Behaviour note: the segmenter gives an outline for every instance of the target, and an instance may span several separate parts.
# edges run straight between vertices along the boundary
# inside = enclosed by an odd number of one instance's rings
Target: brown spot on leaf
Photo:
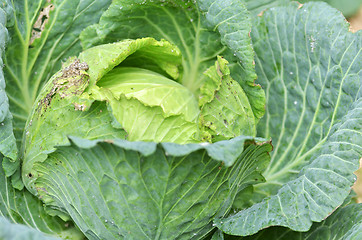
[[[49,92],[48,92],[44,98],[39,101],[37,111],[39,112],[44,106],[44,109],[48,108],[50,105],[54,95],[59,92],[60,98],[64,98],[70,95],[76,95],[81,94],[84,90],[85,82],[89,83],[88,82],[88,75],[80,71],[88,70],[88,65],[84,62],[80,63],[79,59],[75,59],[73,63],[68,66],[63,68],[61,75],[53,80],[53,85]],[[79,105],[77,110],[83,110],[82,106],[86,109],[84,105]],[[77,108],[76,104],[74,108]]]
[[[47,194],[49,194],[49,193],[45,188],[41,187],[36,187],[37,192],[40,192],[41,191]],[[43,196],[39,196],[40,198]]]
[[[266,10],[264,10],[260,12],[257,16],[262,17],[260,16],[264,16],[263,15],[265,11]]]
[[[67,67],[65,67],[62,71],[62,78],[66,78],[75,76],[80,75],[80,71],[83,70],[88,70],[89,68],[87,64],[87,63],[84,62],[80,63],[79,59],[77,59]]]
[[[53,4],[49,4],[41,10],[37,19],[33,26],[31,36],[29,43],[29,46],[33,43],[35,39],[40,38],[43,31],[44,31],[46,23],[49,21],[50,11],[54,10],[54,6]],[[52,2],[48,0],[47,2],[49,3]]]
[[[86,108],[85,104],[82,104],[74,103],[75,110],[80,111],[84,111]]]

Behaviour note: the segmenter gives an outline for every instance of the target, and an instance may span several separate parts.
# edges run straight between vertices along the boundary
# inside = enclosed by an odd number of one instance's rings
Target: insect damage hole
[[[37,19],[34,24],[32,28],[32,30],[31,37],[29,42],[29,46],[33,43],[35,39],[40,38],[43,31],[44,31],[46,23],[49,21],[50,11],[54,10],[54,5],[52,4],[50,4],[43,8],[42,8]],[[46,1],[49,3],[52,1],[48,0]]]

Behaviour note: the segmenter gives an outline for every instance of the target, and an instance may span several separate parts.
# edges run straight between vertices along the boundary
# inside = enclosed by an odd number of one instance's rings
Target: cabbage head
[[[196,78],[189,74],[183,65],[183,57],[178,47],[165,40],[157,40],[149,37],[98,45],[81,52],[78,57],[72,57],[62,64],[62,68],[51,77],[38,96],[30,118],[27,123],[23,141],[22,179],[28,190],[43,200],[54,214],[68,221],[70,213],[63,204],[57,201],[60,189],[51,186],[59,180],[48,181],[56,175],[57,168],[71,185],[81,184],[80,173],[89,172],[89,177],[98,171],[108,158],[114,158],[113,168],[117,169],[113,178],[107,170],[102,176],[92,179],[102,185],[99,189],[106,199],[116,197],[116,199],[102,201],[103,206],[113,202],[115,210],[108,212],[117,216],[107,217],[106,221],[117,222],[126,229],[117,233],[127,238],[135,236],[142,237],[142,233],[135,233],[134,224],[123,226],[122,222],[129,218],[125,212],[132,204],[134,211],[149,217],[135,217],[134,222],[146,224],[147,235],[162,234],[166,240],[175,236],[206,235],[212,230],[211,220],[215,217],[227,214],[237,193],[251,183],[241,184],[246,172],[256,170],[240,164],[246,159],[267,162],[270,145],[256,138],[256,124],[262,114],[255,115],[247,95],[239,83],[231,77],[227,60],[220,56],[215,56],[213,63]],[[91,146],[96,148],[108,146],[95,155],[83,156],[82,147],[87,149]],[[81,164],[75,176],[68,179],[69,167],[73,168],[75,164]],[[100,239],[112,239],[108,231],[101,231],[104,236]],[[100,166],[80,169],[99,161]],[[97,195],[84,192],[85,199]],[[85,228],[94,223],[81,221]],[[256,182],[262,180],[261,174],[257,174]],[[181,224],[173,218],[179,218],[184,228],[179,229]],[[63,147],[67,155],[59,156]],[[138,162],[138,166],[122,166]],[[108,156],[108,152],[113,152],[115,156]],[[158,209],[156,213],[148,209]],[[165,214],[161,220],[159,214]],[[158,148],[156,143],[163,143]]]

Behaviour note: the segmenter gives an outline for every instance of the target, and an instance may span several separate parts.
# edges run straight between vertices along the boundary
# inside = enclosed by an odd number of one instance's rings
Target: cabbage
[[[228,234],[260,239],[299,238],[358,238],[361,216],[353,213],[361,209],[361,205],[351,203],[353,196],[350,192],[361,155],[361,34],[348,32],[346,21],[338,11],[323,3],[310,3],[303,5],[286,1],[246,1],[251,15],[240,0],[202,0],[194,1],[92,0],[16,1],[0,0],[0,160],[2,167],[0,171],[0,236],[10,239],[19,236],[23,238],[108,239],[229,239]],[[278,6],[257,15],[260,11],[269,6]],[[334,228],[337,223],[342,229]]]

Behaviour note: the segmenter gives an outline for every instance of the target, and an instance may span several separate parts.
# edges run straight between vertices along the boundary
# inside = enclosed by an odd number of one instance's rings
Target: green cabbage
[[[67,239],[158,239],[228,239],[228,234],[253,238],[277,239],[281,237],[320,238],[358,238],[361,223],[359,214],[351,217],[351,213],[361,209],[361,205],[352,204],[339,210],[326,220],[318,224],[342,204],[349,204],[354,194],[349,195],[362,150],[361,133],[361,33],[348,33],[348,25],[340,13],[324,3],[310,3],[303,5],[286,1],[245,1],[251,15],[241,0],[112,0],[44,0],[20,1],[0,0],[0,165],[0,217],[7,240],[19,236],[25,239],[50,235]],[[334,228],[344,219],[353,219],[343,222],[343,230]],[[270,9],[256,16],[264,7],[278,6]]]
[[[90,139],[108,139],[117,138],[135,141],[169,142],[181,144],[218,141],[225,140],[242,135],[254,137],[256,120],[247,97],[240,85],[230,77],[227,61],[219,56],[214,65],[205,71],[199,90],[193,92],[180,83],[184,71],[181,65],[182,57],[178,48],[164,40],[160,41],[150,38],[144,38],[135,40],[126,40],[115,43],[96,46],[80,53],[79,57],[70,58],[63,66],[62,70],[53,75],[40,94],[27,127],[24,142],[23,179],[27,186],[34,189],[30,182],[37,178],[37,172],[33,167],[34,163],[44,161],[48,153],[54,151],[54,146],[67,144],[69,135]],[[50,137],[44,130],[44,126],[52,132]]]

